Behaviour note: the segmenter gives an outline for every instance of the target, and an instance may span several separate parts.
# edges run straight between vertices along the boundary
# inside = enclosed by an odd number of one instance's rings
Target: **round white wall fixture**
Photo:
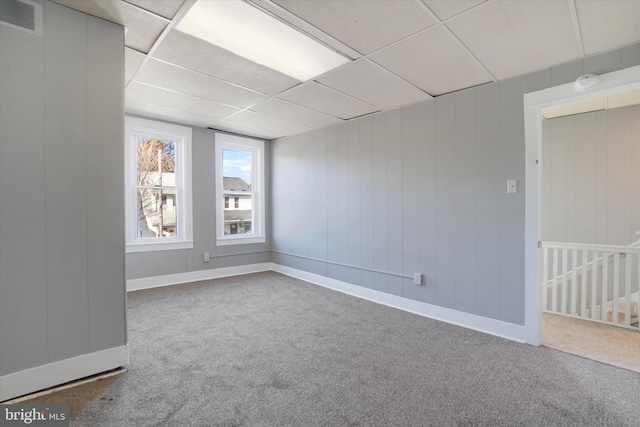
[[[583,92],[590,89],[595,87],[598,84],[599,78],[598,76],[592,73],[588,73],[580,76],[575,80],[574,85],[574,89],[579,92]]]

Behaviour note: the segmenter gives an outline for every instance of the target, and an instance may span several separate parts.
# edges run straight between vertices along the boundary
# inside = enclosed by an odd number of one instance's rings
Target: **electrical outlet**
[[[414,284],[418,285],[422,285],[422,274],[420,273],[414,273]]]
[[[208,262],[210,261],[210,257],[209,253],[204,253],[203,258],[204,262]]]

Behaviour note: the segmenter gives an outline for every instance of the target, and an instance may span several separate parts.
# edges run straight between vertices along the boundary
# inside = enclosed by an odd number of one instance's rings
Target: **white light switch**
[[[517,180],[508,180],[507,183],[507,193],[517,193]]]

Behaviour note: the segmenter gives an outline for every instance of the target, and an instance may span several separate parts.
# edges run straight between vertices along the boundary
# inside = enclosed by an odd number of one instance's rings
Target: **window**
[[[137,252],[192,248],[191,185],[191,128],[136,118],[126,117],[125,135],[126,237],[126,252]]]
[[[223,245],[265,242],[264,211],[264,141],[218,133],[216,139],[216,213],[217,245]],[[228,203],[232,197],[233,204]]]

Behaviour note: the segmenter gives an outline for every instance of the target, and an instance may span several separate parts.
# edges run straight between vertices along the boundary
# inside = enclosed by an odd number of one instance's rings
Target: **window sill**
[[[226,246],[233,245],[250,244],[263,243],[267,240],[265,236],[254,236],[250,237],[226,237],[217,239],[217,246]]]
[[[126,245],[125,253],[135,253],[144,252],[161,251],[170,250],[189,249],[193,248],[193,240],[182,240],[180,241],[158,242],[141,243],[143,242],[130,243]]]

